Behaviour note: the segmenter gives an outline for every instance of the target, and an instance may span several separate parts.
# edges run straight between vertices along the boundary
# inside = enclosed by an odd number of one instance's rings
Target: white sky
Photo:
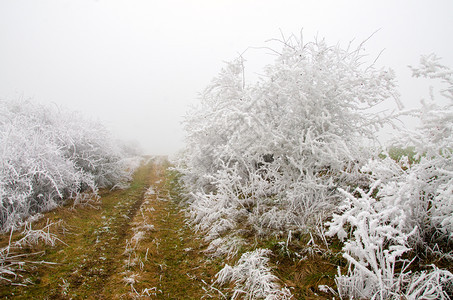
[[[220,0],[38,0],[0,0],[0,99],[30,98],[40,103],[55,103],[72,110],[78,110],[101,121],[122,139],[139,141],[148,154],[171,154],[182,148],[184,134],[180,123],[189,106],[197,102],[198,93],[205,88],[227,60],[231,60],[250,46],[266,46],[265,40],[280,37],[280,29],[287,35],[293,33],[298,34],[303,27],[304,41],[311,41],[317,33],[331,44],[339,42],[345,46],[352,38],[360,42],[377,30],[381,29],[366,45],[371,63],[381,50],[386,48],[377,65],[392,67],[397,73],[403,101],[408,108],[417,106],[421,97],[426,96],[417,81],[411,80],[408,65],[417,65],[420,55],[434,52],[444,59],[443,63],[453,68],[453,0],[409,1],[362,1]],[[248,50],[245,55],[247,72],[260,72],[262,65],[272,59],[264,50]]]

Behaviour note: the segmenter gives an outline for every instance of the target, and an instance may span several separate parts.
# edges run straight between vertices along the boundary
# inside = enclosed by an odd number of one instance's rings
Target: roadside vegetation
[[[87,119],[75,112],[64,111],[54,107],[36,104],[29,101],[0,101],[0,232],[6,232],[21,227],[28,217],[53,209],[70,199],[78,203],[97,195],[99,188],[121,187],[129,180],[132,173],[139,163],[139,158],[128,154],[115,143],[106,129],[100,124]]]
[[[277,55],[274,64],[267,66],[261,78],[251,85],[244,79],[244,61],[241,57],[227,64],[201,95],[201,104],[186,116],[187,147],[176,162],[185,190],[190,222],[209,244],[208,255],[227,259],[223,269],[217,274],[214,286],[226,288],[228,297],[273,299],[333,297],[367,299],[450,299],[453,294],[452,254],[453,220],[452,190],[453,182],[452,152],[453,144],[453,74],[435,55],[422,56],[419,67],[411,67],[414,76],[440,80],[445,86],[436,99],[423,100],[421,109],[408,112],[401,111],[393,71],[388,69],[378,69],[364,61],[363,44],[343,49],[339,45],[329,46],[322,40],[306,43],[294,36],[280,41],[283,48],[271,51]],[[384,125],[393,126],[399,133],[389,151],[383,152],[376,135]],[[421,125],[415,132],[398,127],[398,116],[409,114],[419,119]],[[381,111],[378,107],[390,101],[395,103],[395,111]]]

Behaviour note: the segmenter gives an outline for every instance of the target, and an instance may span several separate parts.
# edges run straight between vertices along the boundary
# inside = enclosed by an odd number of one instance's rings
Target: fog
[[[147,154],[171,154],[182,148],[184,143],[181,122],[186,111],[198,102],[198,95],[218,72],[225,61],[233,59],[245,51],[247,78],[253,80],[265,64],[271,62],[273,58],[268,51],[249,47],[269,47],[280,48],[278,44],[265,41],[293,33],[299,35],[302,29],[304,41],[310,41],[316,36],[325,37],[328,43],[346,45],[353,39],[358,44],[377,31],[365,46],[370,62],[379,56],[376,65],[392,67],[397,75],[403,102],[407,108],[416,107],[422,97],[427,97],[427,89],[423,82],[411,80],[408,65],[417,65],[420,55],[434,53],[443,58],[442,62],[453,68],[453,1],[320,1],[182,0],[162,1],[116,0],[0,0],[0,99],[31,99],[36,102],[49,103],[79,111],[101,121],[121,139],[139,142]]]

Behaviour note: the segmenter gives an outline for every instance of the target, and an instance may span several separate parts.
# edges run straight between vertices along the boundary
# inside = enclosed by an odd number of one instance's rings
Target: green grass
[[[397,162],[400,162],[403,157],[407,157],[409,164],[411,165],[420,161],[416,158],[417,154],[414,147],[408,147],[404,148],[396,147],[392,147],[388,149],[388,153],[390,157],[391,158]]]

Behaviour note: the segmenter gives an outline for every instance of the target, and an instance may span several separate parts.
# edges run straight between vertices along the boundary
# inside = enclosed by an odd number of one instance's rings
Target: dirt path
[[[44,255],[32,259],[58,263],[54,265],[38,264],[25,268],[21,282],[28,282],[27,286],[4,285],[0,287],[0,297],[10,298],[63,299],[75,298],[104,299],[125,299],[141,297],[155,299],[200,299],[211,278],[219,269],[218,262],[209,260],[203,255],[201,241],[185,224],[172,174],[166,170],[168,165],[164,160],[156,159],[137,171],[129,189],[103,193],[98,207],[88,207],[76,209],[62,208],[46,214],[45,219],[60,224],[52,229],[66,245],[60,243],[56,246],[36,246],[23,250],[32,253],[43,251]],[[44,226],[47,221],[40,221],[34,227]]]

